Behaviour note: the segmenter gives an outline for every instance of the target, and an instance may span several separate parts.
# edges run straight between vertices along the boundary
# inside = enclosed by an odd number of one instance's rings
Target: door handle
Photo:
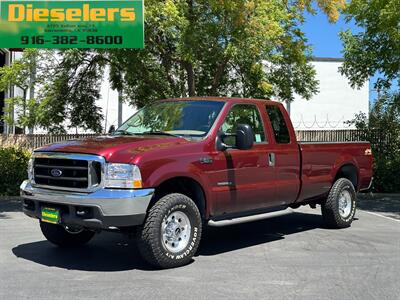
[[[275,166],[276,158],[275,153],[269,153],[268,156],[268,166],[273,167]]]

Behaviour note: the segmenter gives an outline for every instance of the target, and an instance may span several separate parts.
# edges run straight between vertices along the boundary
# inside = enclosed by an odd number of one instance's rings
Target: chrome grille
[[[101,184],[102,172],[104,162],[104,158],[90,155],[76,154],[44,153],[34,153],[33,172],[34,184],[37,186],[54,189],[60,189],[80,191],[89,191]]]

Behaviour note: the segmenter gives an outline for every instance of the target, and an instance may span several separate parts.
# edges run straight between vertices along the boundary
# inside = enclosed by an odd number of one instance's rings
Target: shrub
[[[0,148],[0,170],[1,174],[0,179],[0,196],[14,196],[19,195],[19,187],[23,180],[27,179],[27,168],[29,159],[31,154],[28,150],[17,148],[9,147],[11,148]]]
[[[400,192],[400,106],[400,92],[386,93],[377,100],[370,113],[369,120],[365,114],[359,114],[351,123],[355,124],[358,129],[362,130],[364,139],[370,141],[374,157],[374,178],[373,191],[385,193],[396,193]]]

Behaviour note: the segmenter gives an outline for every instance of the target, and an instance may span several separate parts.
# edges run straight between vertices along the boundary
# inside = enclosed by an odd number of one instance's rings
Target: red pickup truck
[[[372,156],[370,144],[366,142],[332,143],[298,143],[289,117],[282,104],[273,101],[231,98],[206,97],[162,100],[140,110],[111,135],[88,139],[71,141],[49,145],[35,151],[29,164],[28,179],[20,186],[25,215],[39,219],[42,232],[49,241],[61,247],[79,246],[89,241],[95,233],[104,230],[115,230],[137,234],[140,253],[150,263],[162,269],[184,265],[191,260],[199,245],[204,227],[210,222],[215,222],[306,205],[313,207],[320,204],[323,218],[329,227],[341,228],[350,226],[356,210],[356,193],[361,190],[368,189],[372,180]]]

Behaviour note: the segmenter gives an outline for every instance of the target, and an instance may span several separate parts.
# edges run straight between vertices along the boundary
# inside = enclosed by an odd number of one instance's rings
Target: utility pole
[[[119,128],[122,124],[122,115],[123,103],[122,90],[118,90],[118,126]]]
[[[291,114],[291,103],[288,99],[286,102],[287,113],[288,112],[290,118]]]
[[[108,121],[108,117],[109,103],[110,86],[108,86],[107,101],[106,107],[105,118],[104,133],[107,134],[108,132],[107,125]]]
[[[36,65],[37,61],[35,56],[33,59],[32,57],[32,66],[30,74],[30,85],[29,89],[30,93],[29,98],[31,100],[35,98],[35,91],[36,73]],[[29,133],[29,134],[33,134],[34,128],[30,126],[28,129]],[[33,108],[30,109],[29,113],[31,117],[35,112],[31,110],[33,110]]]

